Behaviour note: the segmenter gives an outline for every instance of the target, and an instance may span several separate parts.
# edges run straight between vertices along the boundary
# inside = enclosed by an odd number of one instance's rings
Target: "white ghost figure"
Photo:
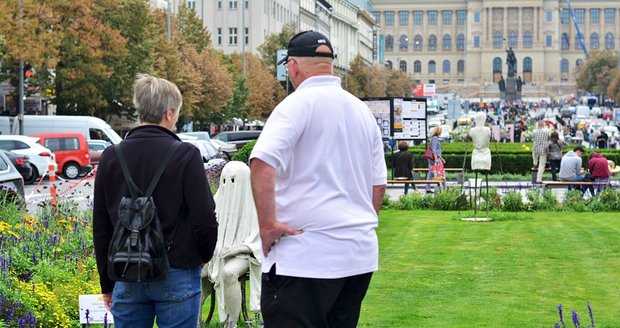
[[[472,170],[491,170],[491,155],[489,147],[489,144],[491,136],[491,129],[485,126],[486,116],[485,112],[478,112],[475,116],[475,120],[476,126],[470,130],[469,134],[472,140],[474,147],[471,160],[471,166]]]
[[[246,164],[238,161],[231,161],[225,165],[221,173],[219,188],[214,197],[218,222],[218,239],[212,260],[206,266],[208,278],[213,284],[217,295],[219,316],[221,322],[226,322],[224,327],[235,327],[241,311],[241,293],[238,278],[250,270],[250,311],[260,311],[261,264],[262,260],[261,244],[256,209],[251,189],[250,170]]]

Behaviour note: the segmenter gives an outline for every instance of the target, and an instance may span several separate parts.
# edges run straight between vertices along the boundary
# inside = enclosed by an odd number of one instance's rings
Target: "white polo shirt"
[[[386,185],[387,175],[380,130],[371,112],[363,102],[341,88],[339,78],[332,76],[316,76],[306,80],[290,95],[277,106],[269,118],[252,152],[251,157],[261,159],[276,169],[276,219],[294,228],[303,230],[303,234],[292,236],[283,236],[263,261],[263,272],[267,272],[275,262],[278,275],[312,278],[340,278],[378,270],[378,242],[375,230],[378,224],[378,219],[372,203],[373,185]]]

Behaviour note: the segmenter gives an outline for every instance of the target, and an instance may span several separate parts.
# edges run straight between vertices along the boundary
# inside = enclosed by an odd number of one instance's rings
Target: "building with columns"
[[[512,47],[517,59],[517,74],[526,82],[523,87],[523,98],[535,98],[539,97],[560,98],[577,94],[575,71],[585,60],[587,51],[604,50],[617,52],[620,47],[620,2],[616,0],[574,0],[570,2],[578,28],[574,24],[568,1],[557,0],[526,0],[518,1],[482,0],[374,0],[373,13],[380,26],[384,42],[384,65],[407,72],[416,82],[436,84],[437,93],[455,93],[464,98],[499,98],[497,81],[507,73],[506,58],[506,49]]]

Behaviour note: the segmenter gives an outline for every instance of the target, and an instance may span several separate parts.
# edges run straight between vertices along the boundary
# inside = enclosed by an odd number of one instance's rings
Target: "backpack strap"
[[[164,157],[164,158],[154,176],[144,195],[146,197],[150,197],[152,193],[157,185],[160,178],[172,157],[176,149],[182,142],[176,141],[171,147]]]
[[[146,197],[150,197],[169,162],[172,156],[181,142],[175,142],[168,151],[165,155],[156,172],[147,189],[146,193],[142,192],[137,186],[133,180],[131,176],[124,157],[120,148],[120,144],[115,145],[114,148],[118,156],[121,167],[129,190],[132,197],[137,197],[141,196]]]
[[[114,145],[114,149],[117,154],[123,174],[131,196],[134,198],[139,197],[144,194],[137,186],[133,180],[130,173],[125,159],[120,148],[120,144]]]

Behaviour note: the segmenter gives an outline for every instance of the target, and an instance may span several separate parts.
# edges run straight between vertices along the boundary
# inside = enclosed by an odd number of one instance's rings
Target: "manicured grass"
[[[585,302],[590,301],[597,327],[620,327],[620,218],[618,213],[522,213],[518,216],[505,213],[495,215],[504,217],[504,221],[486,222],[465,222],[458,219],[467,216],[456,212],[386,210],[381,212],[378,232],[380,243],[380,269],[374,275],[362,308],[359,327],[552,327],[558,319],[556,306],[561,303],[564,307],[564,320],[568,327],[573,327],[570,315],[572,309],[578,312],[583,327],[590,323]]]

